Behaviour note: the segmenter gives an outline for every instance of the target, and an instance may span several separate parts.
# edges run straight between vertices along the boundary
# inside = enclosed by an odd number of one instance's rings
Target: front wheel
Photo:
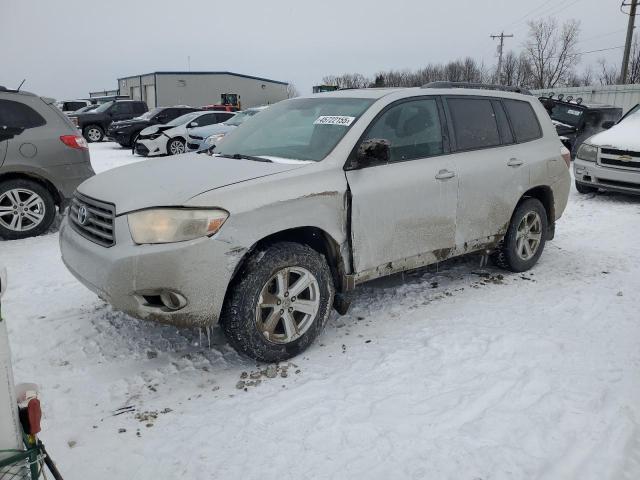
[[[55,217],[55,204],[51,193],[39,183],[24,179],[16,179],[0,183],[0,237],[8,240],[19,239],[40,235],[50,227]]]
[[[546,242],[548,225],[546,211],[542,203],[534,198],[528,198],[519,204],[512,217],[507,233],[493,256],[494,263],[500,267],[516,272],[522,272],[528,270],[536,264],[543,251]]]
[[[221,317],[221,325],[231,345],[240,352],[259,361],[274,362],[285,360],[302,352],[310,345],[323,329],[329,316],[334,295],[334,288],[330,271],[324,256],[305,245],[289,242],[281,242],[272,245],[265,250],[256,253],[248,259],[237,280],[230,286]]]
[[[87,141],[91,143],[96,142],[101,142],[104,137],[104,132],[101,127],[95,125],[91,125],[83,128],[83,135]]]
[[[167,153],[170,155],[175,155],[185,153],[186,149],[185,143],[183,139],[177,138],[169,140],[167,147]]]

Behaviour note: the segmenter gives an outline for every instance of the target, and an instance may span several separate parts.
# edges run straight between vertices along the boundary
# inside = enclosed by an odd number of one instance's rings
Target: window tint
[[[111,113],[118,114],[128,114],[133,113],[132,104],[129,102],[122,102],[120,103],[115,103],[111,109]]]
[[[401,161],[427,157],[443,153],[443,142],[441,126],[438,111],[436,99],[423,99],[404,102],[390,108],[379,117],[367,133],[365,139],[384,139],[390,142],[390,162]]]
[[[492,102],[502,142],[502,144],[511,144],[515,141],[506,115],[504,111],[503,107],[500,101],[495,100]]]
[[[482,148],[500,145],[500,140],[496,118],[490,99],[468,98],[448,98],[447,103],[452,117],[452,121],[458,150],[464,150]]]
[[[9,100],[0,100],[0,127],[14,127],[27,129],[42,126],[46,124],[45,119],[38,113],[30,107],[22,103]]]
[[[199,126],[204,126],[211,125],[217,123],[216,114],[206,114],[199,117],[194,120],[198,125]]]
[[[216,115],[217,119],[217,123],[223,122],[234,116],[233,114],[227,113],[217,113]]]
[[[142,103],[135,103],[134,106],[134,113],[142,113],[146,112],[146,109],[144,104]]]
[[[511,124],[513,128],[515,136],[518,142],[524,142],[542,137],[541,129],[534,111],[528,102],[516,100],[504,100],[504,104],[510,119]]]

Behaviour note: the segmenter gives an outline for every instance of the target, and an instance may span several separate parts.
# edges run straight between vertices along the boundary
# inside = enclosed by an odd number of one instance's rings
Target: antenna
[[[17,88],[18,93],[19,92],[23,84],[25,83],[26,79],[27,78],[23,79],[23,80]]]

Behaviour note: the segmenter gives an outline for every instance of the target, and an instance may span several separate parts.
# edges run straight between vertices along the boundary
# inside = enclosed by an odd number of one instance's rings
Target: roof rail
[[[506,91],[528,95],[532,95],[532,93],[527,89],[523,87],[481,83],[463,82],[439,81],[435,81],[424,85],[420,88],[468,88],[473,89],[496,90]]]

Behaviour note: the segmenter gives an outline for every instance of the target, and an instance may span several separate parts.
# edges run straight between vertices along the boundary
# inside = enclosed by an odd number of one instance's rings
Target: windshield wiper
[[[272,160],[265,158],[257,156],[252,156],[236,153],[231,155],[221,154],[220,156],[225,158],[240,159],[244,159],[256,161],[269,163],[273,163]]]

